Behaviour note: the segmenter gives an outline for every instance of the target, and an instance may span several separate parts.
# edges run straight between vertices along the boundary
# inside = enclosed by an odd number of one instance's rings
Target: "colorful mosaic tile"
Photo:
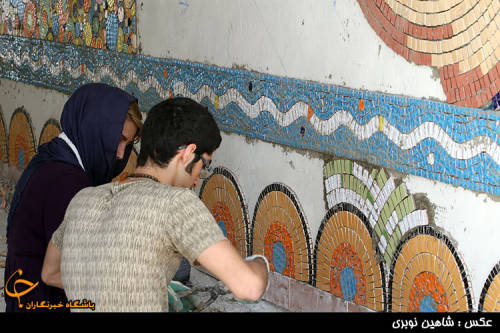
[[[381,39],[398,54],[417,64],[437,67],[440,71],[441,82],[449,103],[477,107],[486,105],[500,90],[500,3],[496,0],[458,1],[423,1],[403,2],[395,0],[357,0],[367,20]]]
[[[293,193],[284,185],[276,183],[266,187],[260,195],[257,202],[250,231],[251,253],[264,255],[269,261],[272,270],[300,281],[311,283],[312,279],[311,260],[311,248],[310,233],[301,209]]]
[[[331,208],[320,227],[317,238],[314,256],[314,265],[315,269],[314,276],[316,287],[329,292],[348,301],[365,306],[376,311],[385,311],[385,280],[383,272],[383,267],[379,260],[380,255],[377,248],[374,248],[369,224],[364,214],[351,204],[343,203]]]
[[[0,105],[0,161],[6,163],[8,162],[8,145],[6,128],[2,110]]]
[[[388,295],[388,311],[397,312],[472,312],[472,298],[468,278],[461,260],[453,246],[446,236],[428,226],[423,226],[414,230],[399,244],[390,272]]]
[[[130,154],[129,159],[123,171],[118,175],[114,178],[113,177],[112,182],[118,181],[122,181],[126,179],[128,175],[134,172],[137,164],[137,160],[138,154],[135,148],[132,148],[132,150]]]
[[[22,107],[16,110],[12,116],[9,129],[8,148],[9,164],[17,167],[21,169],[24,169],[35,154],[35,141],[30,116]]]
[[[200,190],[200,198],[211,212],[224,234],[235,248],[238,250],[242,257],[246,257],[248,252],[248,244],[247,240],[248,230],[248,220],[246,204],[235,178],[233,174],[227,169],[223,167],[216,167],[211,176],[204,181]]]
[[[500,261],[492,270],[487,279],[483,288],[479,302],[478,311],[481,312],[500,312]]]
[[[371,172],[356,162],[341,159],[331,161],[325,164],[324,173],[326,197],[329,209],[341,204],[348,203],[360,210],[367,218],[370,228],[374,232],[373,237],[388,267],[392,262],[395,250],[401,239],[407,232],[415,227],[428,224],[428,219],[426,211],[416,209],[415,202],[413,196],[409,195],[404,184],[396,185],[396,180],[382,169],[373,169]]]
[[[130,53],[136,53],[136,4],[134,0],[24,0],[2,0],[0,4],[0,34],[39,39],[95,48]]]
[[[0,36],[0,77],[43,86],[70,93],[83,82],[104,82],[123,88],[138,97],[141,109],[146,110],[158,102],[171,96],[190,97],[208,106],[222,130],[280,144],[327,153],[347,159],[364,161],[368,163],[478,191],[500,195],[500,114],[491,111],[460,107],[438,102],[382,94],[305,81],[181,61],[109,52],[101,50],[60,45],[43,41],[9,36]]]
[[[50,119],[45,122],[45,123],[42,129],[39,140],[39,145],[48,142],[59,135],[62,131],[61,125],[60,125],[59,121],[58,121],[54,119]]]

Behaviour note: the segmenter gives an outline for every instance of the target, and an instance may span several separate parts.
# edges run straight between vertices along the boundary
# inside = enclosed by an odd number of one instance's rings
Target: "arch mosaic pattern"
[[[137,160],[138,154],[135,148],[136,147],[133,147],[129,157],[129,159],[123,171],[118,175],[114,178],[113,177],[112,182],[124,180],[129,174],[134,172],[137,164]]]
[[[315,286],[346,300],[369,308],[376,311],[385,311],[385,280],[383,270],[383,266],[379,261],[380,255],[378,249],[373,247],[370,228],[366,217],[356,208],[352,204],[343,203],[331,208],[320,227],[317,238],[314,256],[314,266]]]
[[[229,170],[223,167],[216,167],[210,177],[204,181],[200,190],[200,198],[211,212],[215,219],[227,238],[238,251],[242,257],[246,257],[248,252],[248,218],[246,205],[245,201],[234,176]]]
[[[383,41],[397,53],[409,61],[439,68],[441,81],[448,102],[460,105],[478,107],[485,105],[500,91],[500,3],[496,0],[486,0],[464,1],[458,0],[418,1],[396,0],[357,0],[368,22]]]
[[[115,50],[119,52],[136,53],[136,0],[83,0],[79,1],[73,0],[9,0],[0,2],[0,34],[10,35],[58,42],[101,49]]]
[[[487,279],[483,288],[479,302],[478,311],[481,312],[500,312],[500,261],[492,270]]]
[[[261,192],[257,201],[250,231],[251,253],[264,255],[269,261],[272,270],[300,281],[311,283],[312,281],[310,232],[295,195],[283,184],[276,183],[268,186]]]
[[[53,119],[48,119],[50,120],[47,120],[42,129],[39,140],[39,146],[43,144],[44,143],[48,142],[59,135],[62,131],[60,124],[57,120]]]
[[[461,260],[453,246],[446,236],[428,226],[424,226],[412,231],[399,245],[391,268],[388,291],[388,310],[394,312],[472,312],[472,298],[468,278]]]
[[[39,40],[35,42],[10,36],[0,36],[0,55],[4,60],[0,65],[0,77],[51,88],[70,93],[81,84],[89,82],[105,82],[127,90],[139,99],[141,109],[148,109],[158,102],[171,96],[190,97],[208,106],[222,130],[276,143],[330,154],[352,160],[358,160],[403,172],[482,192],[500,195],[500,176],[497,171],[500,165],[500,115],[486,110],[464,108],[443,103],[357,90],[234,69],[230,69],[169,59],[162,59],[96,50],[52,43]]]
[[[397,185],[396,180],[382,169],[374,169],[370,171],[354,161],[340,159],[331,161],[324,165],[324,181],[327,201],[329,209],[341,204],[348,203],[355,207],[367,218],[370,229],[374,231],[372,236],[387,266],[392,263],[395,251],[404,234],[415,227],[429,224],[427,212],[421,209],[417,209],[414,197],[407,192],[406,186],[402,183]]]
[[[1,106],[0,107],[0,161],[6,163],[8,162],[8,147],[7,134],[6,130],[5,123]]]
[[[35,154],[35,141],[30,116],[22,107],[15,110],[12,116],[9,129],[8,148],[9,164],[17,167],[21,169],[24,169]]]

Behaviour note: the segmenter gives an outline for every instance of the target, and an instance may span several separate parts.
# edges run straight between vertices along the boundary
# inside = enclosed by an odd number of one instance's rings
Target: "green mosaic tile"
[[[371,178],[375,181],[376,181],[377,171],[376,169],[373,169],[371,173]]]
[[[371,193],[368,189],[367,193],[367,197],[368,199],[371,203],[373,205],[375,201],[371,194]]]
[[[385,173],[384,169],[380,169],[380,171],[377,175],[377,178],[376,178],[378,186],[382,189],[387,180],[388,179]]]
[[[393,233],[393,237],[399,241],[396,243],[399,243],[400,238],[401,240],[402,235],[401,231],[399,227],[399,225],[397,225],[394,230]]]
[[[381,234],[382,236],[382,232],[381,225],[378,223],[376,224],[374,229],[378,237],[380,238]]]
[[[327,178],[331,177],[334,173],[334,167],[332,162],[331,161],[327,163],[324,168],[324,177]]]
[[[396,206],[396,210],[395,208],[397,214],[398,220],[399,221],[401,221],[403,218],[404,217],[401,206],[402,206],[402,202],[401,202]]]

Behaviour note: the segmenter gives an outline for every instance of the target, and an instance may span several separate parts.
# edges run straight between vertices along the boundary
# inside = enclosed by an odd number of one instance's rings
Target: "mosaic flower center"
[[[410,303],[409,308],[410,312],[448,312],[449,308],[446,294],[444,288],[435,274],[430,272],[421,272],[414,278],[413,285],[410,291]]]
[[[224,225],[224,221],[220,220],[217,222],[225,237],[227,237],[227,233],[225,223]]]
[[[341,273],[340,279],[340,283],[343,296],[344,296],[345,300],[349,301],[353,300],[356,293],[356,279],[355,275],[353,271],[350,267],[344,267],[344,268]]]
[[[347,243],[341,243],[333,253],[330,265],[330,292],[337,296],[349,301],[353,301],[357,304],[366,304],[366,281],[363,272],[363,267],[360,259],[352,245]]]
[[[437,312],[437,304],[431,296],[427,295],[425,295],[422,299],[420,305],[420,309],[419,307],[420,312]]]
[[[275,242],[273,246],[272,254],[273,262],[276,272],[281,273],[283,273],[286,267],[286,252],[284,247],[282,243],[280,242]]]
[[[18,156],[19,168],[23,169],[24,168],[25,160],[25,156],[24,152],[20,147],[18,150]]]

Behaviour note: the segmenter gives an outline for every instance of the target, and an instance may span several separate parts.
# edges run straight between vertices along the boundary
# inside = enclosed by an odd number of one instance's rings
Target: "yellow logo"
[[[39,308],[54,309],[65,307],[68,308],[85,308],[95,310],[95,304],[92,302],[85,299],[81,301],[80,300],[68,301],[65,305],[61,302],[54,304],[50,304],[50,302],[44,300],[40,301],[32,301],[25,304],[21,303],[20,298],[30,292],[38,286],[39,282],[34,283],[30,281],[23,279],[16,279],[13,284],[13,291],[10,291],[8,287],[10,280],[17,274],[22,277],[23,272],[20,268],[9,277],[4,287],[5,293],[9,296],[18,299],[18,308],[24,308],[28,310],[34,310]],[[29,287],[22,291],[17,292],[17,287],[18,283]]]

